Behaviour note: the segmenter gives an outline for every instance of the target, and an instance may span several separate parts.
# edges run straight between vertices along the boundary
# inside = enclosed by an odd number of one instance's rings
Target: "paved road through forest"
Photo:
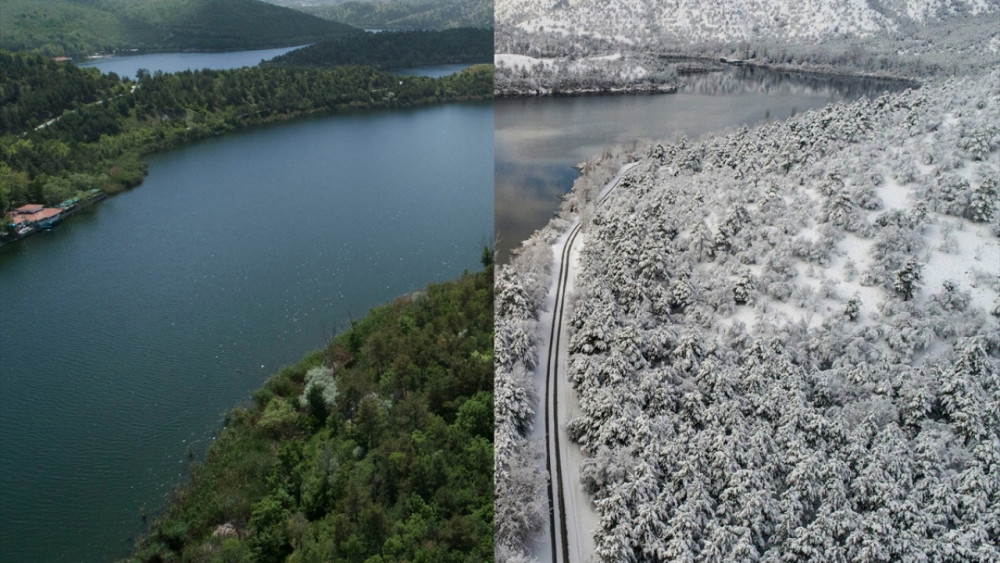
[[[592,525],[583,525],[580,517],[585,512],[595,512],[579,481],[579,454],[577,447],[569,441],[565,431],[568,406],[566,402],[571,392],[566,375],[568,363],[568,318],[564,318],[567,296],[571,294],[576,273],[573,262],[574,246],[581,233],[581,224],[578,217],[568,232],[553,247],[555,263],[554,300],[550,333],[543,352],[547,358],[545,380],[546,469],[549,475],[548,495],[550,515],[551,562],[575,563],[590,560],[593,555]],[[623,168],[605,187],[599,197],[598,204],[616,188],[631,165]]]

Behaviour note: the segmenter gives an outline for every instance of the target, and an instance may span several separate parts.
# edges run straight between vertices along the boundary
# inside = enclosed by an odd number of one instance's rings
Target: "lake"
[[[189,456],[200,457],[229,409],[245,403],[270,374],[300,358],[376,306],[437,281],[449,280],[480,267],[481,249],[493,236],[493,110],[491,104],[456,104],[409,111],[377,112],[316,118],[211,139],[152,158],[146,183],[73,217],[55,228],[0,250],[0,561],[106,561],[125,556],[143,528],[142,513],[155,517],[166,495],[188,476]]]
[[[217,70],[231,69],[257,65],[263,62],[305,46],[298,46],[258,50],[227,52],[155,53],[136,55],[110,56],[77,63],[81,67],[94,67],[105,73],[113,72],[120,76],[135,79],[139,69],[146,69],[152,72],[159,71],[170,73],[192,70],[210,69]],[[409,76],[424,76],[437,78],[456,73],[470,66],[470,64],[443,64],[391,70],[399,74]]]
[[[155,53],[136,55],[112,56],[94,59],[79,63],[78,66],[98,68],[102,73],[115,73],[121,77],[136,78],[136,72],[140,69],[146,69],[151,72],[160,71],[167,73],[206,69],[220,70],[256,66],[262,62],[305,46],[305,45],[258,50],[223,52]]]
[[[904,88],[906,84],[884,80],[798,75],[744,67],[703,75],[685,77],[687,84],[676,94],[497,99],[495,103],[496,180],[495,213],[497,262],[508,261],[510,251],[549,221],[578,175],[575,165],[601,153],[606,147],[631,145],[637,141],[677,138],[683,135],[692,138],[770,119],[784,119],[793,113],[821,107],[830,103]]]

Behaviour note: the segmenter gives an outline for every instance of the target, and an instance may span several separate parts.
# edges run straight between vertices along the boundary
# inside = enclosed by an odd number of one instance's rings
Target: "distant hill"
[[[331,37],[361,33],[357,29],[296,11],[254,0],[4,0],[0,29],[5,49],[30,51],[49,56],[68,56],[76,58],[95,53],[128,50],[152,51],[161,50],[219,50],[261,48],[312,42]]]
[[[341,38],[328,40],[290,52],[274,59],[270,64],[297,66],[326,67],[345,65],[362,65],[383,68],[405,68],[417,66],[460,63],[491,63],[493,59],[493,31],[488,29],[463,28],[438,31],[413,31],[370,33],[360,37]]]
[[[300,10],[327,19],[367,29],[420,29],[424,30],[469,27],[492,28],[494,20],[494,4],[492,0],[356,0],[346,2],[335,0],[315,0],[306,5],[297,0],[266,0],[272,3]]]
[[[638,46],[654,42],[734,42],[759,39],[812,40],[835,37],[866,37],[882,32],[893,32],[909,24],[926,22],[954,16],[996,13],[1000,4],[995,0],[736,0],[724,2],[700,0],[679,0],[668,2],[657,0],[623,0],[611,3],[598,0],[498,0],[496,6],[497,26],[513,28],[524,32],[557,34],[563,37],[585,36]]]

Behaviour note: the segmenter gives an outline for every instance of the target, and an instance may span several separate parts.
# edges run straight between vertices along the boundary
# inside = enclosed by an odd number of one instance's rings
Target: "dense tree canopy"
[[[0,51],[0,74],[4,78],[0,85],[0,135],[23,131],[60,115],[67,109],[74,109],[122,93],[126,88],[116,75],[103,75],[95,69],[82,69],[45,58],[4,51]]]
[[[98,53],[138,50],[231,50],[298,45],[336,36],[360,35],[362,30],[256,0],[103,0],[5,0],[0,26],[4,49],[27,51],[48,56],[67,56],[78,59]]]
[[[179,557],[183,560],[324,561],[483,561],[493,559],[493,304],[492,267],[450,283],[436,285],[376,309],[324,348],[276,374],[254,396],[254,405],[235,410],[189,485],[182,488],[149,537],[141,542],[133,559],[145,562]]]
[[[1000,287],[997,283],[1000,217],[972,203],[974,192],[992,190],[1000,144],[993,75],[824,108],[789,120],[692,142],[653,145],[590,218],[572,320],[570,381],[580,394],[581,416],[570,423],[570,432],[589,456],[580,471],[602,520],[595,537],[599,556],[606,561],[820,560],[824,561],[993,560],[998,557],[1000,414]]]
[[[459,27],[469,27],[492,28],[494,21],[494,2],[490,0],[382,0],[375,2],[360,0],[336,1],[306,6],[292,0],[270,0],[275,3],[297,8],[327,19],[352,25],[365,29],[396,30],[409,29],[413,30],[444,29]]]
[[[397,108],[449,101],[489,99],[492,89],[492,66],[477,66],[444,78],[403,77],[366,67],[355,66],[313,70],[278,67],[256,67],[222,71],[189,71],[173,74],[140,72],[136,83],[35,56],[0,52],[0,72],[5,78],[0,90],[4,100],[0,123],[0,213],[27,202],[55,204],[74,195],[77,191],[97,188],[113,193],[140,183],[146,171],[142,156],[201,138],[257,124],[279,121],[306,115],[383,108]]]

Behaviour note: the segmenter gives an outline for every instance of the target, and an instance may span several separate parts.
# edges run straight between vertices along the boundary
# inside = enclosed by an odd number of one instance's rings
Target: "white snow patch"
[[[932,252],[922,271],[924,295],[939,293],[945,280],[953,282],[960,291],[969,291],[972,306],[988,311],[997,305],[1000,292],[1000,240],[990,234],[988,226],[942,216],[935,227],[927,232],[928,247]]]
[[[876,192],[887,210],[896,209],[907,209],[911,206],[908,202],[910,195],[910,190],[900,184],[890,176],[886,175],[881,185],[877,187]]]

